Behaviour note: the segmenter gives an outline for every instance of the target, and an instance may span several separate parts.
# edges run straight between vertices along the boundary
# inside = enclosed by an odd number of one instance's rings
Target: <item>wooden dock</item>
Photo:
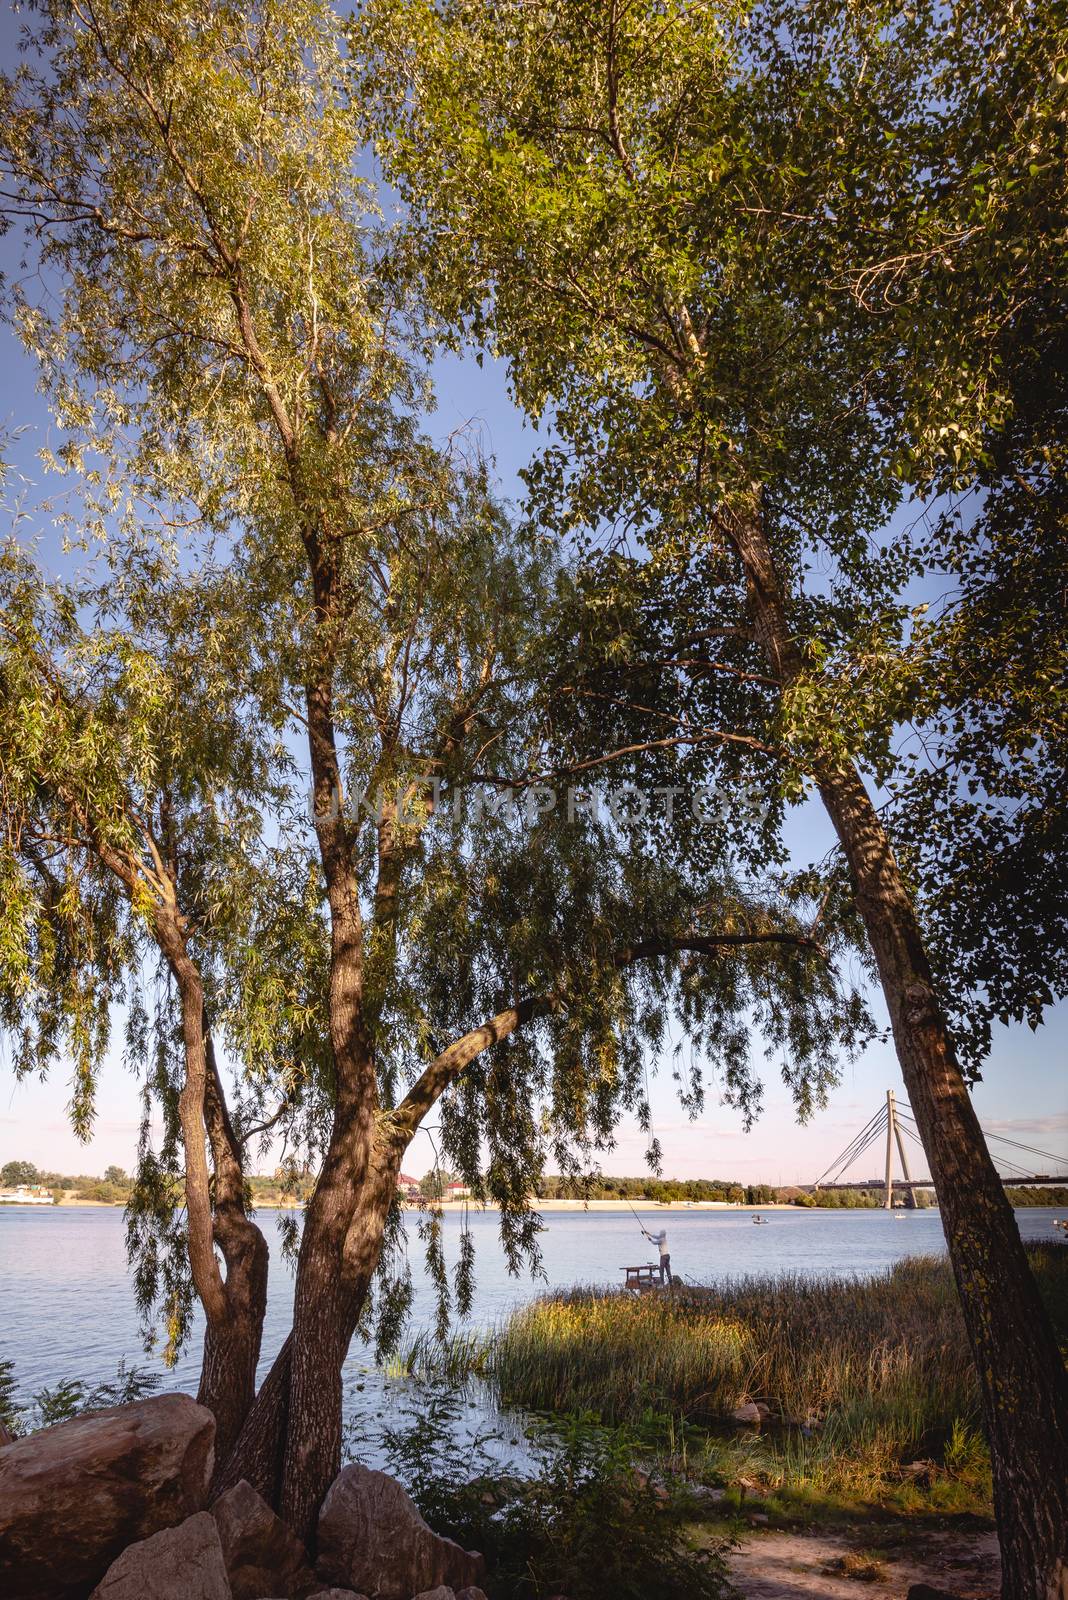
[[[625,1272],[625,1289],[631,1289],[638,1292],[660,1286],[662,1282],[660,1264],[647,1263],[642,1265],[630,1266],[619,1269]]]

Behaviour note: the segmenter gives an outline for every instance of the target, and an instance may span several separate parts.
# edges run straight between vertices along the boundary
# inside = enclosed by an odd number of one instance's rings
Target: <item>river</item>
[[[93,1383],[113,1379],[119,1361],[159,1366],[159,1356],[145,1356],[139,1336],[138,1315],[126,1259],[122,1209],[69,1206],[38,1210],[0,1206],[0,1357],[12,1361],[20,1398],[70,1377]],[[773,1210],[766,1227],[753,1226],[751,1211],[637,1208],[647,1226],[667,1227],[674,1270],[689,1281],[702,1282],[739,1274],[872,1274],[909,1255],[942,1252],[944,1243],[938,1210],[887,1213],[880,1210]],[[513,1306],[543,1291],[571,1285],[621,1283],[621,1267],[650,1260],[650,1250],[629,1212],[547,1212],[541,1240],[544,1278],[510,1277],[498,1240],[496,1214],[472,1212],[468,1222],[475,1239],[477,1285],[471,1325],[485,1327],[504,1317]],[[271,1245],[272,1275],[264,1338],[264,1363],[272,1358],[287,1331],[292,1301],[292,1274],[281,1258],[275,1212],[263,1211],[258,1217]],[[409,1248],[415,1286],[413,1326],[426,1326],[432,1315],[432,1299],[414,1223]],[[346,1374],[351,1407],[364,1404],[354,1386],[376,1380],[370,1348],[356,1340]],[[195,1390],[198,1372],[199,1327],[165,1386]],[[1023,1238],[1054,1239],[1053,1209],[1035,1208],[1016,1212]],[[456,1260],[463,1217],[454,1211],[444,1218],[445,1250],[451,1264]]]

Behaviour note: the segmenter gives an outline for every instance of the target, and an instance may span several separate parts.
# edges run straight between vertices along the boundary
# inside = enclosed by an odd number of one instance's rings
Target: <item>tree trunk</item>
[[[255,1398],[255,1382],[262,1326],[262,1308],[257,1316],[244,1297],[235,1306],[233,1325],[220,1329],[209,1324],[205,1330],[200,1380],[196,1400],[212,1412],[216,1420],[215,1452],[216,1470],[225,1465],[239,1437]],[[266,1260],[265,1256],[262,1283],[265,1301],[266,1279]]]
[[[244,1478],[270,1506],[276,1509],[280,1501],[283,1463],[289,1411],[289,1392],[292,1339],[291,1333],[286,1338],[250,1408],[234,1447],[226,1459],[217,1463],[212,1490],[213,1495],[221,1494]]]
[[[342,1368],[381,1254],[385,1224],[395,1189],[400,1156],[385,1144],[376,1147],[365,1181],[348,1187],[347,1220],[335,1202],[325,1217],[309,1208],[299,1262],[293,1329],[258,1394],[236,1446],[216,1481],[219,1492],[245,1477],[311,1547],[320,1504],[340,1468],[342,1429]]]
[[[198,1398],[216,1417],[216,1468],[221,1467],[230,1455],[254,1400],[267,1293],[269,1256],[267,1244],[259,1228],[247,1217],[242,1152],[230,1119],[212,1041],[205,1016],[206,1071],[204,1111],[214,1170],[214,1241],[224,1257],[226,1316],[207,1319]]]
[[[968,1334],[980,1380],[985,1421],[991,1449],[1005,1600],[1068,1600],[1068,1376],[1021,1241],[1015,1218],[988,1152],[937,997],[915,907],[884,828],[853,763],[840,759],[817,765],[816,782],[843,849],[883,987],[902,1073],[930,1165]],[[786,687],[803,671],[803,659],[791,635],[772,559],[757,516],[732,530],[744,566],[757,635],[776,675]]]
[[[289,1409],[279,1513],[306,1542],[313,1538],[320,1504],[340,1469],[342,1433],[342,1368],[380,1258],[386,1220],[394,1194],[399,1160],[376,1148],[356,1194],[344,1213],[317,1227],[306,1255],[303,1246],[295,1307]]]

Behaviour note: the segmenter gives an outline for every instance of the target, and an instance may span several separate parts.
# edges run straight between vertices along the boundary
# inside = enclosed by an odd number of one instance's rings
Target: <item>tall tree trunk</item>
[[[285,1452],[279,1512],[306,1541],[313,1539],[320,1504],[340,1468],[342,1435],[342,1368],[381,1255],[386,1221],[393,1198],[399,1161],[376,1147],[346,1208],[317,1226],[307,1256],[302,1248],[294,1316],[294,1335]]]
[[[206,1330],[198,1399],[216,1415],[216,1464],[228,1457],[252,1403],[266,1304],[268,1250],[260,1230],[247,1218],[241,1148],[229,1119],[210,1032],[201,975],[186,947],[184,923],[175,905],[156,912],[156,937],[177,983],[181,1005],[185,1078],[178,1103],[184,1153],[188,1245],[192,1279],[205,1314]],[[210,1143],[215,1191],[210,1182],[207,1152]],[[225,1279],[215,1252],[220,1249],[226,1268]]]
[[[992,1459],[995,1503],[1002,1554],[1004,1600],[1068,1600],[1068,1376],[1024,1251],[1016,1221],[986,1147],[936,993],[915,906],[885,830],[854,764],[838,758],[818,765],[813,775],[844,851],[886,999],[902,1073],[930,1165],[970,1343],[978,1371]],[[731,528],[745,571],[755,629],[773,671],[786,688],[803,672],[803,658],[789,630],[783,597],[758,514]]]
[[[386,1221],[395,1189],[400,1156],[388,1142],[376,1144],[365,1180],[347,1185],[347,1218],[340,1219],[336,1197],[326,1216],[307,1216],[299,1261],[293,1328],[258,1393],[233,1452],[217,1478],[219,1491],[245,1477],[307,1543],[312,1544],[319,1507],[340,1466],[342,1429],[342,1368],[381,1254]]]

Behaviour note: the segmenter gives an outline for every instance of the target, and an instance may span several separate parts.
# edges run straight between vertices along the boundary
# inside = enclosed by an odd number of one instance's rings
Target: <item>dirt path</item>
[[[911,1583],[924,1581],[966,1600],[997,1600],[1001,1579],[996,1535],[991,1532],[915,1532],[903,1543],[897,1530],[885,1530],[875,1526],[861,1538],[828,1533],[772,1533],[748,1537],[730,1559],[731,1575],[746,1600],[859,1600],[866,1594],[885,1600],[903,1600]],[[846,1575],[838,1566],[843,1558],[862,1553],[876,1557],[884,1575],[865,1579]]]

